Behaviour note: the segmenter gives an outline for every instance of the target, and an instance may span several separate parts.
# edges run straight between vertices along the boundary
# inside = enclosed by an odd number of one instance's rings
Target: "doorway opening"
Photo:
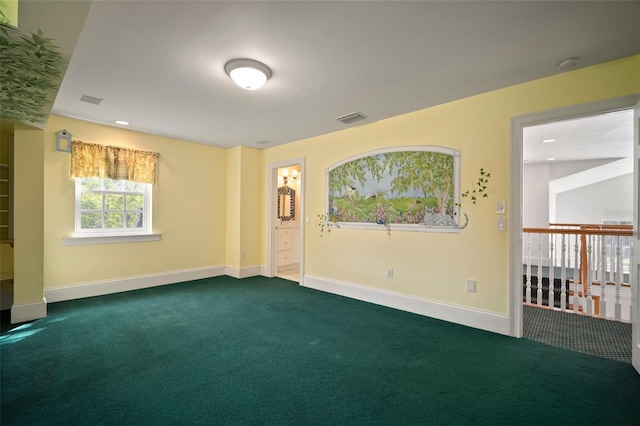
[[[303,264],[304,192],[304,163],[301,159],[271,165],[270,229],[270,253],[271,275],[299,283],[303,274]]]
[[[631,362],[631,293],[636,287],[628,270],[632,259],[625,260],[626,246],[630,244],[631,237],[598,235],[601,230],[605,234],[613,227],[631,235],[633,215],[634,183],[634,153],[633,106],[638,100],[633,96],[520,117],[512,119],[511,196],[510,266],[511,288],[510,306],[511,334],[575,349],[581,347],[592,354]],[[604,335],[597,339],[582,339],[580,327],[600,328],[624,336],[623,353],[609,345],[614,336]],[[601,255],[604,249],[608,255],[607,262]],[[585,348],[584,340],[594,344]],[[606,290],[602,294],[600,283]]]

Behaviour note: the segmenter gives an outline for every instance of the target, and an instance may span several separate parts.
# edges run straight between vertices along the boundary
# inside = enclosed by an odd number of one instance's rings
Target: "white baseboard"
[[[20,304],[14,304],[11,309],[11,324],[21,323],[47,317],[47,303],[46,299],[41,300],[43,301]]]
[[[358,284],[343,282],[315,276],[305,275],[301,285],[307,287],[363,301],[397,309],[446,321],[501,334],[509,335],[509,317],[505,314],[498,314],[487,311],[425,299],[400,293],[363,286]]]
[[[270,271],[268,267],[266,266],[261,266],[259,267],[260,271],[259,275],[266,277],[274,277],[274,275],[270,274]]]
[[[225,275],[225,266],[211,266],[205,267],[188,269],[136,276],[119,278],[78,284],[70,286],[47,288],[45,290],[45,298],[49,303],[103,295],[140,289],[218,276]]]
[[[224,274],[238,279],[256,276],[260,275],[261,270],[260,266],[254,266],[238,268],[229,266],[226,266]]]

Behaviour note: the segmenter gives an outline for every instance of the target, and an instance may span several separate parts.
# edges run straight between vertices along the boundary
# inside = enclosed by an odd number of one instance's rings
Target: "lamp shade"
[[[271,70],[265,65],[257,61],[249,59],[235,59],[225,64],[225,71],[238,86],[248,90],[256,90],[263,86],[272,74]]]

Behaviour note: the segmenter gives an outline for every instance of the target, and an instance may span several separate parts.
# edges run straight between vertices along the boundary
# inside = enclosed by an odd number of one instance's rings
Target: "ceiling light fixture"
[[[127,126],[131,124],[130,123],[126,121],[122,120],[115,120],[115,123],[123,126]]]
[[[549,161],[553,161],[557,159],[554,157],[550,157],[545,160]]]
[[[552,138],[550,139],[546,139],[542,140],[542,143],[549,143],[557,141],[555,140],[557,139],[552,139]]]
[[[235,59],[226,63],[224,68],[226,72],[237,85],[247,90],[256,90],[263,86],[272,75],[272,73],[269,67],[262,63],[251,59]]]

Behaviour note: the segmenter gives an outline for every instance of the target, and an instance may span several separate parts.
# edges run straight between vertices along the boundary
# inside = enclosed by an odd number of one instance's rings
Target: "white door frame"
[[[634,199],[633,241],[634,245],[633,256],[631,263],[632,307],[631,317],[632,325],[632,363],[637,372],[640,373],[640,204],[639,200],[640,194],[640,101],[635,105],[634,118]]]
[[[640,100],[640,95],[637,94],[545,111],[511,118],[510,152],[509,229],[509,311],[510,335],[516,337],[522,337],[523,328],[522,311],[523,290],[522,281],[522,226],[523,158],[522,148],[524,127],[558,121],[634,108]],[[637,277],[631,280],[632,294],[634,294],[634,309],[639,310],[636,303],[638,292]],[[632,313],[632,319],[636,332],[634,336],[638,337],[637,323],[639,318]],[[634,196],[637,204],[638,193],[636,188]],[[634,166],[634,170],[637,174],[638,162]],[[635,215],[637,219],[638,212],[636,203]]]
[[[305,158],[302,157],[278,162],[270,163],[268,167],[267,191],[268,197],[268,213],[267,218],[268,222],[267,243],[267,260],[268,270],[266,276],[273,277],[277,275],[277,269],[275,252],[276,248],[275,228],[277,216],[277,202],[278,178],[277,173],[279,168],[298,166],[300,167],[299,179],[299,211],[294,212],[300,224],[299,284],[303,286],[304,274],[304,232],[306,223],[305,218],[305,188],[306,184],[305,165]]]

